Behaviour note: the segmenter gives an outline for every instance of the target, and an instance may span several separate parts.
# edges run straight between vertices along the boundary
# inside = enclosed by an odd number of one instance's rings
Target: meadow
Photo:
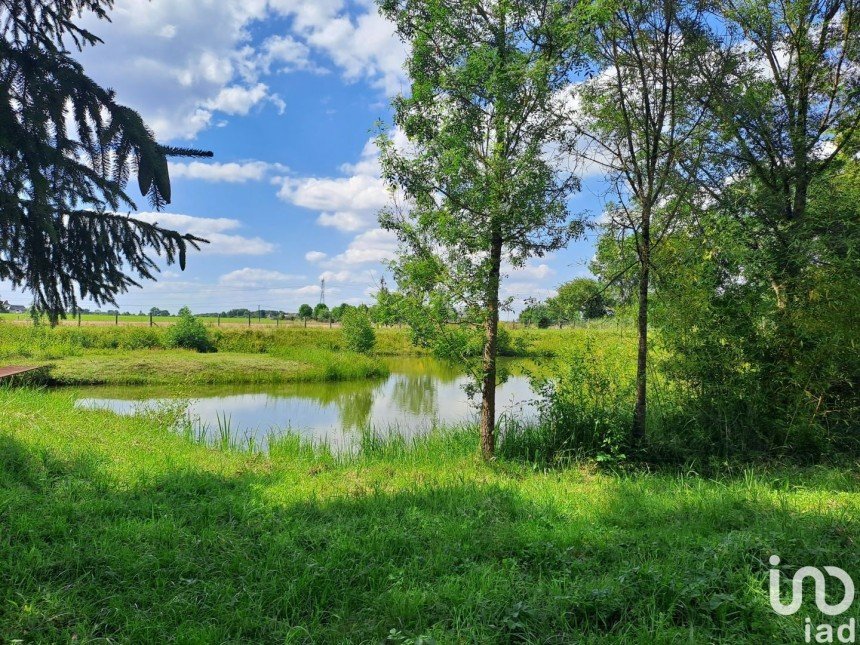
[[[850,571],[860,570],[860,480],[857,469],[776,467],[726,470],[707,479],[690,471],[601,470],[586,464],[547,470],[514,458],[485,464],[479,457],[474,429],[448,429],[410,443],[366,440],[360,455],[336,457],[288,435],[271,445],[269,454],[214,448],[175,433],[168,412],[125,418],[75,407],[68,391],[4,389],[0,391],[0,526],[0,632],[11,641],[244,642],[335,643],[789,642],[802,640],[803,612],[785,619],[772,612],[767,598],[768,556],[779,553],[787,574],[801,565],[839,564]]]
[[[214,442],[184,426],[177,406],[126,416],[75,407],[75,388],[0,386],[0,633],[12,641],[245,642],[342,643],[792,642],[802,640],[805,612],[785,618],[771,611],[767,586],[770,554],[780,554],[787,577],[800,566],[837,564],[850,572],[860,571],[860,464],[849,461],[814,466],[774,461],[684,461],[680,451],[664,464],[657,453],[619,456],[605,438],[628,427],[635,341],[628,328],[605,324],[573,329],[510,329],[509,353],[532,357],[534,366],[564,365],[567,377],[552,398],[566,403],[561,416],[537,427],[506,422],[496,461],[481,460],[475,427],[446,427],[414,439],[376,437],[371,428],[359,431],[358,451],[337,453],[288,433],[269,436],[266,452],[225,435]],[[386,373],[384,357],[419,353],[402,329],[379,328],[374,355],[346,352],[339,328],[213,329],[213,354],[168,348],[164,327],[62,326],[55,328],[0,323],[0,363],[46,364],[50,382],[69,385],[102,384],[264,383],[370,378]],[[677,394],[657,378],[653,430],[656,438],[674,410]],[[567,447],[576,431],[604,438],[592,453],[570,452]],[[813,621],[825,622],[807,602]]]
[[[375,329],[376,343],[372,356],[347,351],[340,328],[323,325],[273,327],[207,327],[215,353],[200,353],[169,347],[167,323],[157,326],[101,325],[92,320],[86,325],[35,326],[0,320],[0,363],[45,366],[48,382],[55,385],[188,384],[265,383],[372,378],[388,374],[381,356],[420,355],[428,352],[411,344],[406,328],[382,327]],[[553,356],[566,347],[580,346],[588,340],[600,346],[621,345],[632,347],[633,335],[629,329],[612,326],[542,330],[520,328],[509,330],[512,340],[505,355],[522,357]]]

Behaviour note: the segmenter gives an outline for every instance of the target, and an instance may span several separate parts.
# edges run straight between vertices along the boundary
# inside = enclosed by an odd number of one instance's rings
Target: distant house
[[[28,308],[22,305],[9,305],[9,312],[12,313],[26,313],[27,309]]]

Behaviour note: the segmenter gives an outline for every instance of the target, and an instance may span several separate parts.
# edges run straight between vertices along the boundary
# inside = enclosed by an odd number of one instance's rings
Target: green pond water
[[[471,380],[459,366],[425,357],[389,359],[390,376],[382,379],[339,382],[285,384],[281,385],[226,385],[194,387],[137,386],[80,388],[76,404],[80,407],[109,409],[121,414],[133,414],[143,409],[168,405],[184,407],[195,428],[214,438],[227,418],[231,430],[240,440],[252,438],[257,445],[264,445],[269,435],[287,431],[300,434],[314,442],[326,442],[337,449],[354,445],[363,430],[371,430],[380,435],[395,433],[409,437],[428,431],[435,426],[474,422],[477,417],[476,400],[470,400],[463,387]],[[509,375],[497,390],[497,414],[526,419],[536,416],[535,397],[528,375],[536,369],[529,361],[500,360],[500,369]]]

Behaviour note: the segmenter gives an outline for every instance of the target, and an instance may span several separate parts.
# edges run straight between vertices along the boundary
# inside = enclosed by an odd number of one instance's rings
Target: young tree
[[[187,245],[197,248],[201,239],[116,213],[119,209],[136,208],[125,187],[131,171],[137,170],[139,188],[157,210],[171,201],[167,161],[169,155],[208,156],[212,153],[159,145],[136,112],[116,102],[113,92],[96,85],[64,48],[68,42],[80,49],[100,43],[97,37],[73,21],[84,12],[105,20],[114,0],[0,0],[0,278],[33,292],[36,305],[45,311],[53,324],[83,296],[99,304],[115,302],[115,296],[138,284],[136,279],[153,279],[158,268],[151,254],[164,255],[168,264],[177,261],[184,270]]]
[[[298,310],[298,317],[306,322],[309,319],[313,317],[314,311],[309,304],[302,304]]]
[[[376,340],[375,333],[372,326],[368,312],[357,308],[350,308],[343,313],[342,322],[342,333],[347,349],[361,353],[369,353],[374,347]]]
[[[320,321],[329,321],[330,312],[327,305],[323,303],[318,303],[315,307],[313,311],[313,316],[315,320]]]
[[[554,313],[546,303],[540,302],[532,301],[522,310],[518,318],[520,322],[527,326],[534,325],[541,329],[547,328],[555,322]]]
[[[702,104],[694,100],[704,93],[693,93],[697,83],[693,61],[703,50],[701,33],[703,20],[695,5],[673,0],[656,3],[645,0],[609,0],[603,7],[607,13],[595,32],[593,58],[598,74],[581,88],[580,130],[590,141],[589,154],[606,168],[618,200],[618,207],[611,211],[614,226],[632,231],[635,241],[638,270],[638,337],[636,395],[632,433],[636,441],[645,436],[647,410],[648,304],[653,248],[670,232],[680,208],[693,192],[694,182],[680,172],[683,163],[696,168],[701,157],[701,129],[703,118]]]
[[[605,300],[612,306],[626,307],[632,305],[638,292],[638,275],[633,269],[638,263],[634,236],[624,235],[624,230],[613,226],[609,223],[603,226],[596,243],[595,253],[588,266],[591,273],[596,276],[601,286]]]
[[[381,11],[412,50],[407,64],[412,93],[394,99],[395,123],[410,141],[411,151],[399,152],[389,136],[380,137],[384,178],[407,197],[408,211],[385,211],[381,217],[382,226],[397,233],[404,249],[393,267],[401,292],[428,305],[423,312],[458,310],[458,324],[480,326],[483,336],[483,354],[478,375],[481,393],[481,447],[484,458],[493,458],[495,447],[495,397],[499,310],[507,303],[500,301],[501,266],[506,257],[515,267],[531,256],[539,256],[564,246],[582,227],[570,222],[566,199],[579,186],[576,176],[560,169],[552,155],[566,155],[572,147],[572,134],[560,114],[563,104],[562,89],[569,85],[579,65],[576,25],[568,2],[512,0],[380,0]],[[438,319],[436,327],[441,330],[450,320]]]
[[[604,300],[602,287],[596,280],[587,278],[577,278],[559,286],[557,295],[555,299],[557,306],[564,314],[565,320],[573,320],[580,319],[587,320],[601,317],[606,315],[606,305]]]

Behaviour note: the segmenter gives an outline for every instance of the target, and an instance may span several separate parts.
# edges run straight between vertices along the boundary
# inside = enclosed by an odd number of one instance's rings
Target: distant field
[[[77,317],[69,317],[59,322],[61,326],[103,326],[108,325],[131,326],[149,326],[151,321],[155,327],[173,324],[178,320],[178,316],[157,316],[150,319],[149,314],[139,315],[83,314],[79,321]],[[333,323],[312,321],[290,320],[277,320],[266,318],[260,319],[252,315],[250,320],[246,317],[199,317],[208,326],[246,326],[283,327],[287,326],[300,327],[321,327],[338,326],[338,323]],[[0,320],[14,323],[32,325],[32,320],[27,313],[1,313]]]

